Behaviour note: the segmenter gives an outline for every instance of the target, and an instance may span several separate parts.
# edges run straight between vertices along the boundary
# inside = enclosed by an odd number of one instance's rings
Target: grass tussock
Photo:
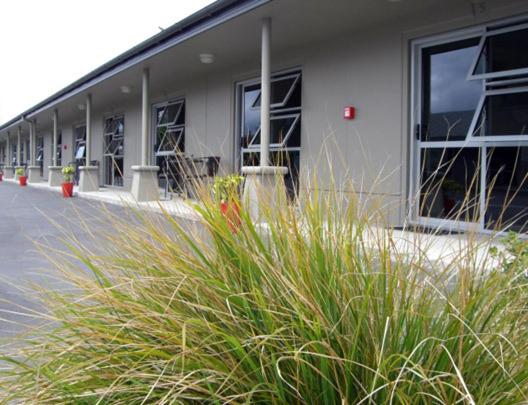
[[[380,229],[377,215],[352,198],[346,201],[335,195],[313,194],[300,202],[265,212],[267,226],[255,225],[244,210],[236,233],[220,212],[215,202],[206,196],[197,208],[203,220],[196,226],[166,215],[160,218],[136,211],[125,221],[112,216],[113,231],[100,240],[97,252],[71,244],[70,256],[56,261],[73,288],[67,291],[47,291],[45,301],[54,325],[52,329],[32,335],[2,360],[11,365],[2,373],[0,398],[6,403],[139,404],[143,403],[382,404],[514,404],[528,403],[528,338],[525,284],[512,283],[512,276],[477,258],[477,238],[448,262],[431,262],[425,254],[401,252],[393,232]],[[79,271],[78,259],[89,271]]]

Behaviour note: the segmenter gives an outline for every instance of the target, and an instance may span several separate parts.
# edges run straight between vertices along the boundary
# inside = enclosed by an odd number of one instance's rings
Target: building
[[[528,0],[220,0],[122,54],[0,127],[0,158],[8,175],[11,167],[28,162],[29,180],[57,183],[58,167],[76,160],[81,169],[81,187],[107,186],[131,191],[140,198],[154,198],[158,185],[156,165],[163,167],[176,152],[175,145],[189,156],[219,156],[222,171],[237,171],[246,165],[258,164],[261,150],[269,150],[271,162],[289,166],[287,181],[292,187],[307,173],[318,172],[324,183],[329,157],[339,191],[378,195],[385,201],[392,222],[399,225],[406,221],[444,226],[470,227],[485,232],[498,226],[524,231],[528,213],[528,134],[528,52]],[[263,119],[262,141],[269,137],[269,149],[261,148],[260,114],[269,106],[269,120]],[[456,219],[446,218],[465,201],[472,205]],[[342,181],[347,177],[354,181],[353,189]]]

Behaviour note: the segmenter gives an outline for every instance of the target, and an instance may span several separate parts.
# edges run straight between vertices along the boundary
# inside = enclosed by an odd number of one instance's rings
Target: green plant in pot
[[[214,199],[219,203],[221,213],[227,219],[228,227],[235,233],[240,223],[240,204],[239,189],[244,177],[234,174],[224,176],[219,176],[215,177],[213,188]]]
[[[441,185],[443,197],[443,202],[446,213],[450,213],[455,207],[458,196],[464,192],[464,187],[458,182],[452,179],[444,179]]]
[[[62,170],[63,179],[62,188],[63,195],[65,198],[72,197],[73,195],[73,177],[75,172],[75,168],[70,165],[65,167]]]
[[[27,178],[25,174],[25,169],[20,167],[15,170],[15,173],[19,181],[19,184],[22,186],[26,186],[27,184]]]

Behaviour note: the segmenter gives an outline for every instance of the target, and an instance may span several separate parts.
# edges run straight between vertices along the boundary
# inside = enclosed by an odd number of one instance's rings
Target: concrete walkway
[[[160,201],[138,202],[133,198],[132,193],[113,188],[101,188],[97,191],[93,192],[79,192],[76,185],[74,188],[74,197],[107,203],[116,205],[134,207],[154,212],[160,213],[164,211],[174,216],[190,220],[200,219],[191,205],[195,203],[191,200],[185,200],[179,197],[174,197],[171,199],[165,199],[160,195]],[[39,183],[28,183],[27,187],[53,191],[58,193],[62,193],[61,187],[51,187],[44,181]],[[18,183],[13,179],[3,179],[9,183]]]

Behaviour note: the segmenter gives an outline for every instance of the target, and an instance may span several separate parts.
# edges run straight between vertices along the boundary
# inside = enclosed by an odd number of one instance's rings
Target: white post
[[[273,207],[285,204],[286,196],[283,177],[287,172],[287,168],[270,166],[269,150],[270,144],[270,115],[271,93],[271,18],[264,18],[262,21],[261,44],[261,82],[260,147],[260,166],[256,167],[243,167],[242,172],[246,177],[244,187],[244,202],[250,215],[254,221],[261,222],[267,220],[261,215],[267,210],[273,210]]]
[[[148,148],[149,118],[149,76],[149,68],[144,68],[142,76],[142,116],[141,139],[141,166],[147,166],[148,162],[148,157],[149,153]]]
[[[17,139],[16,158],[16,166],[20,166],[21,164],[21,141],[22,131],[20,125],[17,129]]]
[[[53,152],[52,159],[52,166],[57,166],[57,152],[58,130],[58,112],[56,108],[53,112],[53,135],[52,148]]]
[[[35,164],[35,157],[34,148],[35,144],[34,140],[35,132],[35,127],[34,122],[30,121],[28,124],[29,128],[29,166],[34,166]]]
[[[51,187],[57,187],[61,185],[63,179],[61,171],[63,167],[57,166],[57,153],[58,131],[58,110],[54,109],[52,117],[52,123],[53,127],[52,132],[52,157],[51,166],[48,166],[48,185]]]
[[[10,133],[8,130],[7,135],[6,143],[7,153],[6,157],[7,161],[7,165],[8,167],[12,167],[13,163],[12,158],[12,153],[10,139]]]
[[[85,166],[81,166],[79,169],[80,173],[79,184],[79,192],[89,192],[98,191],[99,187],[99,175],[97,166],[91,166],[91,129],[91,113],[92,103],[91,94],[88,94],[86,98],[86,132],[85,155],[86,162]]]
[[[262,22],[261,53],[261,112],[260,151],[260,166],[265,167],[269,166],[270,125],[271,75],[271,18],[264,18]]]
[[[91,94],[88,94],[86,98],[86,142],[85,146],[86,150],[85,152],[86,162],[86,166],[90,166],[91,156],[91,109],[92,105]]]
[[[33,183],[40,182],[40,167],[36,165],[36,120],[28,121],[29,129],[29,162],[26,173],[28,182]]]
[[[160,196],[159,194],[157,174],[159,170],[159,166],[149,166],[150,155],[148,138],[149,140],[150,118],[151,111],[150,109],[149,90],[150,72],[148,67],[144,67],[142,74],[142,96],[141,107],[142,111],[141,134],[141,152],[140,165],[134,165],[131,167],[133,174],[131,192],[136,201],[140,202],[158,200]]]

